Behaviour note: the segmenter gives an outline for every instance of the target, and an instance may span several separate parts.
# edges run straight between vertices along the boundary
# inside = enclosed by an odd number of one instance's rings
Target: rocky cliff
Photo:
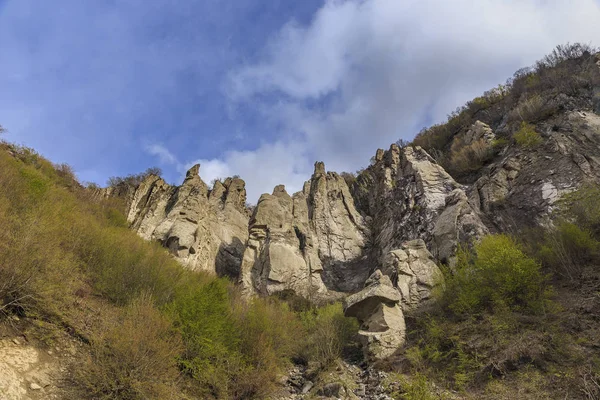
[[[371,273],[379,268],[390,276],[403,294],[408,292],[399,276],[410,276],[412,269],[389,266],[403,262],[418,251],[430,252],[432,256],[420,255],[421,259],[431,258],[426,268],[418,267],[426,275],[433,273],[437,261],[451,265],[457,246],[477,239],[491,231],[514,231],[530,225],[542,223],[561,194],[575,189],[585,182],[600,182],[600,116],[592,112],[570,111],[555,115],[535,128],[541,132],[542,143],[533,149],[507,145],[486,165],[479,170],[477,179],[471,184],[460,184],[422,148],[409,146],[402,148],[394,144],[386,151],[378,149],[373,164],[361,172],[350,186],[338,173],[326,171],[323,163],[317,162],[312,176],[301,192],[289,195],[281,184],[270,194],[263,194],[251,214],[246,207],[244,181],[239,178],[229,178],[209,189],[198,175],[198,164],[189,170],[181,186],[171,186],[157,176],[147,176],[134,190],[124,191],[128,205],[128,223],[145,239],[158,241],[185,265],[192,269],[205,271],[238,279],[247,293],[264,295],[289,290],[306,297],[333,298],[360,290]],[[468,144],[476,140],[494,141],[495,134],[489,126],[478,121],[459,139]],[[403,305],[414,307],[414,299],[404,298]]]
[[[335,172],[327,172],[323,163],[317,162],[312,176],[301,192],[289,195],[281,184],[270,194],[262,194],[250,217],[246,208],[244,182],[238,178],[229,178],[210,189],[200,178],[198,164],[189,170],[181,186],[171,186],[158,176],[148,175],[134,190],[120,190],[121,195],[127,198],[129,224],[142,238],[159,242],[188,268],[237,278],[248,294],[269,295],[287,290],[312,299],[334,298],[360,290],[369,276],[377,269],[385,270],[406,296],[402,304],[414,304],[416,298],[410,296],[407,284],[400,276],[413,276],[414,280],[431,288],[434,282],[416,276],[408,266],[399,267],[391,261],[401,253],[413,258],[415,249],[421,249],[430,255],[422,256],[429,261],[415,270],[421,272],[423,265],[437,270],[434,260],[450,263],[458,242],[475,240],[488,231],[476,211],[467,200],[466,188],[456,182],[422,148],[392,146],[388,151],[378,151],[376,162],[359,176],[356,184],[349,187],[345,179]],[[407,243],[417,239],[421,240],[418,245]]]
[[[442,151],[436,150],[439,163],[423,147],[391,145],[388,150],[377,150],[373,163],[351,181],[334,172],[327,172],[323,163],[317,162],[312,176],[298,193],[287,193],[284,186],[277,186],[271,194],[263,194],[251,213],[246,207],[244,180],[229,178],[210,189],[198,176],[199,166],[191,168],[181,186],[172,186],[157,176],[149,175],[133,188],[111,189],[112,194],[128,199],[128,223],[144,239],[158,241],[188,268],[237,278],[247,294],[268,295],[286,290],[313,299],[334,298],[361,290],[369,276],[378,269],[388,276],[402,296],[402,308],[410,311],[427,299],[438,275],[437,263],[453,265],[457,245],[470,243],[491,232],[515,232],[529,226],[543,224],[560,196],[586,183],[600,181],[600,117],[596,113],[598,87],[582,88],[584,96],[575,97],[562,94],[548,98],[545,104],[526,92],[516,98],[518,84],[515,80],[511,94],[494,91],[471,105],[439,129],[452,133]],[[528,114],[533,122],[527,126],[536,139],[535,146],[517,144],[513,136]],[[584,64],[593,82],[598,81],[600,60],[586,60]],[[540,86],[539,93],[545,94],[554,87]],[[453,128],[454,120],[472,122]],[[474,119],[478,114],[491,124]],[[421,134],[415,142],[428,142]]]

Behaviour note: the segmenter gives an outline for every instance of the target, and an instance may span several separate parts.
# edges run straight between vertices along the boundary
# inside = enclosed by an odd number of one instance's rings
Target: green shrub
[[[358,324],[354,318],[350,318],[344,317],[341,303],[335,303],[301,313],[301,319],[307,334],[303,349],[301,351],[301,357],[307,361],[315,361],[319,363],[324,367],[329,366],[332,362],[341,357],[345,347],[352,342],[352,340],[358,331]]]
[[[513,136],[517,144],[521,147],[528,148],[532,148],[542,143],[542,139],[539,133],[536,131],[534,126],[523,121],[519,129]]]
[[[91,347],[91,355],[73,370],[73,380],[80,398],[114,400],[178,399],[176,385],[178,375],[176,364],[176,357],[181,351],[181,340],[172,330],[170,321],[155,308],[151,296],[143,295],[130,304],[112,327],[94,337]]]
[[[573,220],[579,226],[589,231],[594,235],[596,239],[600,240],[600,200],[600,186],[593,184],[587,184],[578,189],[577,191],[564,195],[559,202],[559,215],[567,219]]]
[[[447,288],[443,295],[443,302],[450,310],[459,315],[473,314],[487,310],[491,311],[504,309],[517,310],[524,312],[537,312],[543,309],[548,296],[548,289],[545,278],[540,269],[540,264],[535,260],[525,255],[516,242],[510,237],[503,235],[491,235],[483,238],[481,242],[476,244],[473,256],[464,250],[459,251],[455,273],[448,280]]]
[[[231,394],[230,380],[240,376],[244,368],[244,361],[239,349],[241,341],[241,336],[229,305],[228,287],[226,280],[215,280],[205,285],[197,286],[192,283],[181,288],[174,300],[167,308],[174,319],[175,327],[184,340],[185,350],[180,359],[180,364],[183,371],[194,378],[208,393],[220,398],[229,398]]]
[[[584,265],[598,257],[598,251],[600,248],[600,243],[593,238],[590,231],[583,229],[572,223],[563,221],[555,228],[546,233],[545,238],[539,249],[538,256],[543,263],[559,274],[573,278],[579,273]]]
[[[446,398],[435,393],[435,390],[425,375],[418,373],[410,376],[394,373],[388,375],[383,384],[393,399],[404,400],[437,400]]]
[[[263,398],[272,390],[284,368],[298,351],[299,342],[298,337],[302,337],[302,328],[299,321],[286,305],[273,299],[255,299],[249,302],[243,299],[237,291],[230,287],[230,283],[223,279],[216,279],[204,284],[195,282],[182,286],[167,309],[174,319],[176,328],[184,339],[185,349],[180,359],[180,365],[183,371],[194,379],[198,384],[199,395],[238,399]]]
[[[480,167],[494,155],[494,147],[483,139],[476,140],[470,144],[466,145],[460,140],[455,140],[451,148],[450,155],[449,169],[457,173],[464,173],[478,170]]]

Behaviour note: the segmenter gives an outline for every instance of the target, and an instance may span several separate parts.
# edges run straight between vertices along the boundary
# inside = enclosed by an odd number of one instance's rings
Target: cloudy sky
[[[411,139],[422,127],[443,120],[451,110],[510,77],[516,69],[532,64],[558,44],[578,41],[600,46],[600,0],[108,0],[0,0],[0,123],[9,131],[6,139],[33,147],[55,162],[71,163],[81,180],[104,184],[108,177],[140,172],[151,166],[161,166],[168,181],[178,183],[189,166],[199,161],[201,177],[209,183],[213,178],[237,174],[246,180],[250,202],[282,182],[290,192],[300,189],[302,182],[311,176],[314,160],[324,160],[328,170],[354,171],[367,164],[377,148],[386,146],[400,138]]]

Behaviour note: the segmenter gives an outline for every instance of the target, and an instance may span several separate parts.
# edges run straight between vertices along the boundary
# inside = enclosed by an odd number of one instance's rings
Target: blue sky
[[[188,166],[200,161],[202,178],[208,181],[236,173],[246,180],[251,203],[281,182],[294,192],[311,174],[314,161],[324,160],[328,169],[354,171],[367,164],[377,147],[386,147],[399,138],[411,139],[422,126],[441,119],[457,106],[506,79],[518,68],[532,63],[560,43],[579,41],[600,45],[600,0],[345,0],[327,1],[317,0],[0,0],[0,124],[9,130],[6,139],[31,146],[55,162],[71,163],[81,180],[104,183],[108,177],[139,172],[151,166],[161,167],[167,180],[177,184]]]

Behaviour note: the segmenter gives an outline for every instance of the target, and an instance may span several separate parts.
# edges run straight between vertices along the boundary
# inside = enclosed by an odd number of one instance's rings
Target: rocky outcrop
[[[422,148],[392,146],[388,152],[378,151],[377,162],[361,175],[351,191],[344,179],[335,172],[326,172],[324,164],[317,162],[312,176],[301,191],[290,196],[282,185],[276,187],[272,194],[263,194],[248,219],[244,183],[239,177],[216,182],[211,190],[198,176],[199,164],[189,170],[181,186],[171,186],[158,176],[148,175],[134,190],[126,191],[129,210],[127,218],[132,228],[145,239],[159,241],[180,261],[189,268],[239,278],[246,293],[265,295],[287,290],[312,298],[336,298],[341,294],[360,290],[376,266],[383,265],[396,273],[414,277],[415,283],[401,281],[406,306],[421,301],[431,280],[410,270],[413,260],[417,272],[421,271],[420,265],[431,258],[426,249],[430,248],[437,259],[447,262],[451,259],[458,243],[476,238],[486,231],[477,214],[470,206],[462,186],[457,184]],[[408,265],[388,266],[390,253],[399,258],[405,249],[412,258]],[[405,242],[417,238],[424,241],[406,248],[402,247]],[[483,138],[488,132],[482,128],[480,133]]]
[[[541,135],[543,143],[533,148],[522,148],[518,146],[507,147],[498,159],[482,170],[469,195],[470,202],[484,213],[498,231],[513,231],[524,227],[540,225],[553,209],[554,205],[561,195],[577,189],[586,182],[600,182],[600,159],[597,154],[600,147],[600,116],[590,112],[573,111],[558,114],[537,125],[536,129]]]
[[[308,218],[309,226],[315,240],[315,246],[323,265],[323,279],[329,289],[340,291],[351,291],[360,288],[369,274],[369,267],[365,249],[367,245],[370,233],[363,218],[355,208],[354,200],[344,179],[335,172],[326,173],[323,162],[317,162],[311,180],[305,184],[303,193],[307,198]]]
[[[405,323],[402,309],[399,304],[401,299],[400,293],[394,287],[388,276],[378,270],[367,279],[363,290],[347,297],[344,302],[344,316],[357,318],[361,325],[359,333],[367,359],[383,359],[393,354],[405,341]]]
[[[320,296],[331,293],[355,290],[361,287],[370,272],[363,252],[369,235],[362,217],[355,209],[353,200],[344,179],[335,173],[326,173],[323,163],[317,162],[311,180],[306,183],[303,191],[290,196],[282,185],[275,188],[272,195],[262,194],[250,220],[249,237],[242,267],[242,284],[247,293],[271,294],[278,291],[291,290],[298,294],[309,297]]]
[[[471,145],[479,141],[482,141],[488,145],[491,146],[496,138],[494,133],[490,126],[480,121],[476,121],[465,134],[462,140],[465,145]]]
[[[381,269],[384,274],[390,277],[392,282],[398,289],[400,293],[402,302],[402,307],[404,311],[413,311],[424,304],[433,300],[433,292],[434,288],[443,284],[443,276],[432,255],[427,249],[424,241],[419,239],[403,243],[401,248],[389,252],[385,258]]]
[[[421,147],[407,147],[400,149],[395,143],[388,151],[378,150],[374,164],[360,174],[353,188],[354,197],[361,211],[372,220],[374,256],[380,264],[391,250],[400,248],[403,242],[417,238],[423,240],[436,258],[443,262],[452,263],[456,248],[459,243],[472,241],[487,233],[487,228],[482,222],[477,209],[473,208],[469,202],[466,193],[466,188],[459,184],[428,154]]]
[[[243,259],[241,281],[244,290],[249,294],[256,293],[265,295],[280,291],[291,290],[307,298],[326,291],[321,278],[322,266],[313,239],[313,235],[308,226],[308,212],[305,196],[301,193],[291,197],[282,185],[275,188],[272,195],[266,194],[262,195],[250,220],[249,237]]]
[[[229,177],[224,183],[218,182],[211,192],[198,175],[200,165],[195,165],[187,173],[182,186],[176,187],[167,184],[162,178],[152,175],[145,178],[128,199],[129,206],[128,221],[136,232],[145,239],[159,241],[181,262],[191,269],[238,277],[247,238],[248,217],[245,208],[245,191],[243,179]]]

